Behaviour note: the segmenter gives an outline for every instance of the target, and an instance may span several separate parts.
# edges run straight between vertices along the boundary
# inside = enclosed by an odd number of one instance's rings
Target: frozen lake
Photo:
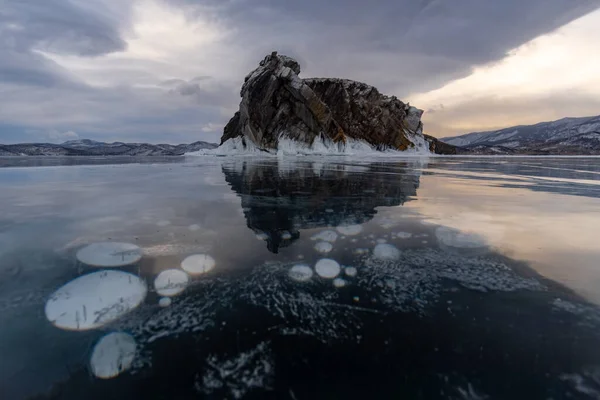
[[[297,158],[207,157],[176,158],[0,158],[0,399],[262,398],[285,399],[445,398],[450,399],[600,399],[600,158],[492,158],[462,157],[409,158],[301,157]]]

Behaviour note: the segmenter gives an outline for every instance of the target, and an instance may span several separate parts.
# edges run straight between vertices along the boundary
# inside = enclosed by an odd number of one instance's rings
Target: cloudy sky
[[[424,118],[426,132],[438,137],[572,116],[600,115],[600,0],[271,0],[0,0],[0,143],[40,141],[59,142],[80,137],[108,141],[134,141],[176,143],[200,140],[218,141],[223,127],[239,105],[239,89],[245,75],[272,49],[294,57],[302,64],[302,77],[320,76],[341,77],[363,81],[427,111]]]

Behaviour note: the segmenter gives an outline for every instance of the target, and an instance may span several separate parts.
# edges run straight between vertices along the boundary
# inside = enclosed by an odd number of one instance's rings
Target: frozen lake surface
[[[312,157],[205,157],[169,158],[0,158],[0,399],[150,399],[161,398],[384,399],[597,399],[600,393],[600,158],[484,158],[470,157],[400,158]]]

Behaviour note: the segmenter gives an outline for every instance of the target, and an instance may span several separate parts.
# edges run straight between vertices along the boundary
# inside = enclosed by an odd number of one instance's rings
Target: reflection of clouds
[[[595,282],[599,279],[597,267],[600,251],[597,239],[600,235],[600,198],[575,196],[547,191],[533,191],[523,188],[497,187],[482,179],[449,179],[443,176],[427,175],[422,177],[418,201],[407,203],[407,207],[421,214],[426,221],[459,231],[463,234],[476,235],[484,239],[489,245],[517,259],[528,261],[539,273],[564,284],[596,302],[600,302],[600,293]]]
[[[120,271],[108,270],[96,272],[78,277],[60,288],[50,296],[46,303],[45,310],[46,318],[57,327],[68,330],[87,330],[97,328],[107,324],[130,312],[142,303],[146,296],[147,290],[145,283],[137,276]]]

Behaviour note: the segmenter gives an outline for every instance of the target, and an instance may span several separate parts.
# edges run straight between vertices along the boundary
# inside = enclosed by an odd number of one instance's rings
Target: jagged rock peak
[[[292,58],[273,52],[262,60],[257,68],[246,76],[240,94],[242,98],[239,110],[225,127],[221,142],[240,137],[244,145],[251,145],[264,150],[273,150],[278,148],[280,140],[286,139],[298,142],[305,146],[313,146],[316,140],[323,144],[343,146],[350,139],[367,143],[371,146],[381,150],[389,148],[403,150],[415,147],[432,148],[430,141],[423,137],[421,118],[423,111],[404,103],[395,97],[382,95],[376,88],[367,84],[346,79],[328,78],[302,79],[298,76],[301,70],[298,62]]]

